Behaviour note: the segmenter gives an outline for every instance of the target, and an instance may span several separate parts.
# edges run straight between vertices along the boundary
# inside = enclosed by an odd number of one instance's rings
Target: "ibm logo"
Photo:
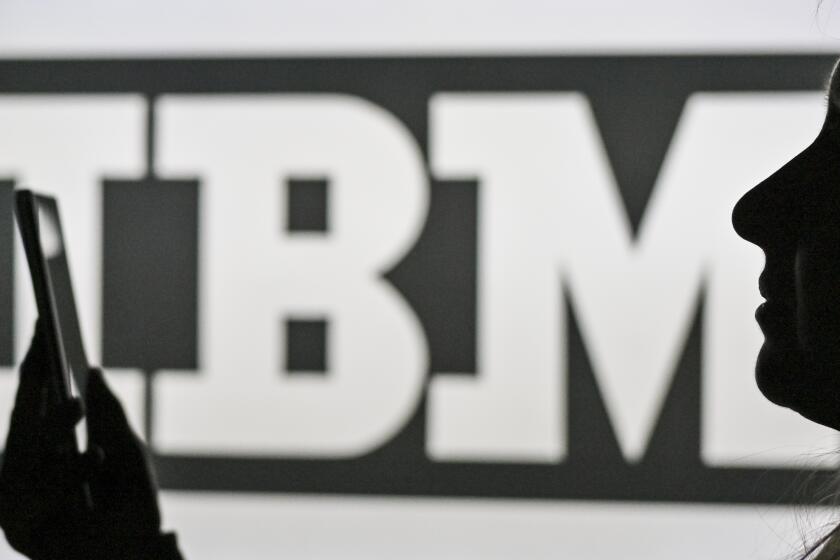
[[[728,217],[736,198],[812,139],[822,119],[821,87],[833,61],[829,56],[766,57],[294,59],[258,60],[3,61],[0,70],[0,357],[9,371],[26,346],[34,312],[12,235],[10,192],[18,184],[59,195],[89,353],[102,361],[146,426],[164,487],[185,489],[774,503],[805,467],[827,477],[798,444],[832,443],[829,433],[762,401],[750,377],[760,336],[752,320],[761,256],[732,233]],[[8,405],[14,390],[14,376],[0,375],[0,396]]]

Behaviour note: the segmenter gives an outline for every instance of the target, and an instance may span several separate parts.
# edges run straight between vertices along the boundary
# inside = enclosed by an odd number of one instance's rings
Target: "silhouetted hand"
[[[157,488],[146,447],[131,429],[121,405],[108,387],[100,369],[91,369],[86,397],[89,449],[99,457],[99,461],[85,461],[89,465],[97,465],[91,470],[88,481],[93,507],[93,532],[105,555],[110,558],[160,558],[165,556],[159,549],[170,541],[174,550],[174,539],[160,534],[161,521],[157,497]]]
[[[91,370],[87,392],[88,452],[81,456],[75,448],[71,434],[82,415],[80,403],[76,400],[58,404],[52,385],[54,377],[42,326],[39,322],[29,351],[23,363],[0,476],[0,523],[10,544],[18,551],[35,560],[74,559],[180,559],[173,535],[161,535],[155,482],[144,445],[130,428],[120,403],[108,388],[100,370]]]
[[[72,439],[72,431],[82,415],[80,403],[76,400],[58,404],[53,374],[42,326],[39,322],[29,351],[21,367],[20,379],[0,474],[0,522],[9,542],[15,549],[33,559],[57,558],[60,554],[81,555],[82,541],[87,539],[85,518],[87,514],[84,502],[84,477],[80,471],[81,461]]]

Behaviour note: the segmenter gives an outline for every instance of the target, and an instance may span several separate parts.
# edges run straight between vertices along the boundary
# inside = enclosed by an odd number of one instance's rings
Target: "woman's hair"
[[[836,525],[833,529],[822,536],[815,542],[807,545],[805,553],[799,557],[799,560],[836,560],[840,557],[837,553],[840,551],[835,551],[835,553],[825,557],[821,554],[823,546],[836,534],[840,531],[840,525]]]
[[[840,540],[837,544],[829,542],[840,533],[840,523],[835,516],[832,521],[824,524],[814,532],[822,532],[816,538],[812,538],[808,533],[806,526],[815,526],[812,520],[804,519],[801,530],[802,546],[803,550],[794,559],[799,560],[840,560]],[[816,484],[818,478],[813,470],[794,492],[801,498],[809,496],[817,496],[817,501],[814,505],[803,506],[809,509],[814,506],[835,511],[840,509],[840,475],[831,476],[824,482]],[[837,451],[822,457],[826,459],[836,455]],[[808,515],[803,511],[798,517],[801,520]],[[806,502],[811,500],[802,500]]]

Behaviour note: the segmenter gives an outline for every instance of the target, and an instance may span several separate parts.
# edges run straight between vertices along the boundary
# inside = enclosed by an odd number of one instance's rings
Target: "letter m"
[[[624,457],[631,463],[643,459],[666,397],[701,297],[705,297],[702,320],[702,459],[709,464],[727,464],[753,453],[762,453],[736,464],[784,465],[803,451],[790,446],[827,433],[764,401],[753,385],[752,368],[762,338],[751,316],[759,300],[756,281],[762,265],[761,252],[735,236],[728,217],[737,198],[806,145],[818,130],[822,109],[818,93],[694,94],[687,102],[641,222],[634,237],[587,100],[578,93],[537,94],[439,94],[430,103],[430,147],[432,171],[440,178],[477,177],[479,181],[478,371],[476,376],[438,375],[431,381],[429,404],[429,453],[438,460],[562,461],[566,454],[566,336],[561,297],[568,292],[611,424]]]

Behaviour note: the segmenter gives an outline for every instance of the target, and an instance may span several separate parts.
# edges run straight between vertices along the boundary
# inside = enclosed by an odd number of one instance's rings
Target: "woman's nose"
[[[765,249],[775,241],[779,239],[784,230],[789,229],[785,226],[791,217],[783,195],[785,190],[780,180],[785,175],[782,168],[750,190],[738,200],[733,210],[732,217],[732,224],[737,234],[746,240]]]
[[[812,196],[811,189],[814,177],[808,165],[812,155],[808,153],[812,147],[798,155],[766,179],[750,190],[736,203],[732,215],[732,223],[737,235],[763,248],[781,243],[794,241],[797,235],[801,201],[802,196]]]
[[[764,194],[764,182],[750,190],[737,201],[732,213],[732,224],[737,234],[746,240],[757,245],[761,245],[762,233],[767,219],[764,215],[769,201]]]

